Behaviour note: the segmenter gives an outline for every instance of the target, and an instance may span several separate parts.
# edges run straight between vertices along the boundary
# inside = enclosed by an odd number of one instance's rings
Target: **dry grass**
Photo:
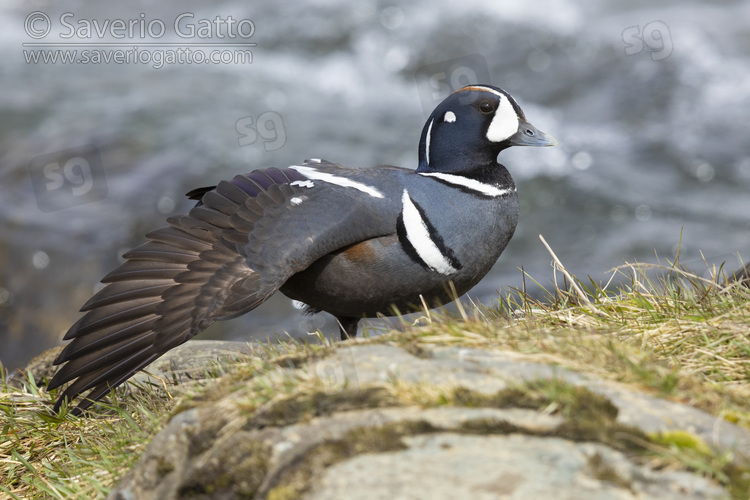
[[[113,487],[116,480],[133,465],[164,419],[166,401],[137,397],[127,412],[114,404],[101,405],[95,419],[80,419],[68,415],[54,416],[50,413],[53,401],[32,379],[25,380],[23,389],[11,387],[4,383],[0,384],[0,498],[28,499],[33,498],[101,498]]]
[[[509,291],[491,308],[475,303],[459,308],[460,318],[452,318],[444,312],[428,311],[420,319],[421,327],[387,337],[415,338],[423,344],[449,344],[508,349],[545,357],[550,361],[612,380],[635,384],[660,396],[690,404],[737,424],[750,428],[750,288],[727,278],[720,269],[712,269],[706,279],[674,263],[628,265],[615,269],[608,285],[580,280],[567,273],[549,289],[529,278],[535,292],[542,291],[542,299],[533,298],[527,287]]]
[[[627,265],[613,271],[614,280],[605,285],[572,277],[559,262],[554,286],[544,287],[530,278],[522,290],[507,290],[493,307],[467,302],[459,305],[457,318],[442,311],[425,311],[415,327],[369,339],[373,342],[394,342],[415,351],[434,345],[456,345],[513,350],[612,380],[632,384],[663,397],[686,402],[750,429],[750,288],[728,281],[719,268],[707,279],[672,262],[665,265]],[[297,390],[303,381],[281,380],[271,383],[261,376],[248,383],[246,377],[270,372],[280,363],[295,366],[300,360],[325,354],[326,348],[288,344],[267,348],[259,360],[216,372],[222,379],[203,395],[197,393],[177,403],[153,396],[149,390],[131,391],[125,403],[98,404],[89,419],[50,415],[53,399],[30,377],[20,389],[0,381],[0,498],[102,498],[120,477],[131,467],[154,434],[175,413],[226,391],[236,390],[237,383],[257,385],[256,406]]]

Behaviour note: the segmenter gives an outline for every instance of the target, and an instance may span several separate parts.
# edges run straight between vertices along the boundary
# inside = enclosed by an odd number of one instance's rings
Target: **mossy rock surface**
[[[112,499],[230,498],[309,499],[338,498],[561,498],[737,498],[750,483],[750,432],[687,405],[651,396],[632,387],[600,379],[532,356],[503,350],[421,345],[416,357],[413,345],[350,342],[309,356],[302,353],[289,362],[274,362],[235,371],[205,388],[212,396],[197,396],[180,404],[173,418],[155,438],[137,464],[110,494]]]

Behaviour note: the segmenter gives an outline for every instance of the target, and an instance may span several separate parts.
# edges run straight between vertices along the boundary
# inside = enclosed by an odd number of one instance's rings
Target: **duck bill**
[[[553,137],[539,130],[528,122],[522,121],[516,133],[512,136],[509,139],[510,144],[516,146],[534,146],[538,147],[547,146],[553,146],[558,144],[558,141]]]

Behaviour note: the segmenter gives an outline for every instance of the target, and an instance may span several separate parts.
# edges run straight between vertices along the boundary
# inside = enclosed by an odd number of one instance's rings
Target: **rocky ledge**
[[[690,406],[654,397],[632,387],[602,380],[560,366],[543,357],[491,349],[418,346],[351,341],[308,356],[282,356],[257,371],[251,367],[202,384],[203,392],[183,399],[170,422],[157,434],[138,462],[108,497],[119,500],[195,498],[200,499],[261,498],[278,499],[510,498],[640,499],[737,498],[732,485],[748,481],[750,432]],[[222,366],[216,359],[229,358],[259,363],[246,344],[192,340],[149,367],[150,376],[139,374],[141,382],[155,381],[154,389],[201,378],[200,374]],[[723,485],[704,476],[701,463],[722,463]]]

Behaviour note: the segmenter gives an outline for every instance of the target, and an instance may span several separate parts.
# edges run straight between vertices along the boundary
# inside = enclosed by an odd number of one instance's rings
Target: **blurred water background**
[[[521,267],[544,285],[552,280],[551,258],[536,236],[542,233],[571,273],[607,281],[610,269],[627,261],[654,262],[675,257],[681,237],[681,262],[705,271],[701,258],[735,268],[750,254],[750,24],[750,1],[682,2],[548,1],[529,3],[478,1],[360,1],[324,0],[302,3],[232,0],[208,4],[188,1],[102,3],[81,1],[0,3],[0,344],[0,361],[9,369],[21,367],[30,357],[59,342],[102,276],[118,264],[122,253],[140,243],[146,231],[163,225],[164,217],[190,209],[185,191],[261,167],[284,166],[315,156],[359,167],[383,163],[416,167],[418,138],[426,116],[450,87],[478,80],[505,88],[516,97],[532,123],[560,140],[559,148],[509,150],[500,155],[518,183],[522,214],[516,235],[489,276],[469,294],[490,305],[499,291],[522,285]],[[221,47],[227,62],[235,51],[250,50],[253,62],[203,63],[96,63],[28,62],[31,53],[84,47],[38,47],[23,43],[99,43],[95,50],[114,50],[161,51],[212,43],[246,44]],[[337,327],[327,315],[305,318],[281,294],[247,316],[210,328],[204,337],[246,339],[288,334],[302,336],[318,327],[333,333]],[[135,32],[118,39],[119,30],[85,38],[84,21],[103,23],[134,20]],[[234,40],[219,19],[247,20]],[[140,26],[158,30],[161,20],[167,31],[162,37],[140,36]],[[172,23],[183,13],[181,32],[177,34]],[[187,38],[191,25],[205,31]]]

